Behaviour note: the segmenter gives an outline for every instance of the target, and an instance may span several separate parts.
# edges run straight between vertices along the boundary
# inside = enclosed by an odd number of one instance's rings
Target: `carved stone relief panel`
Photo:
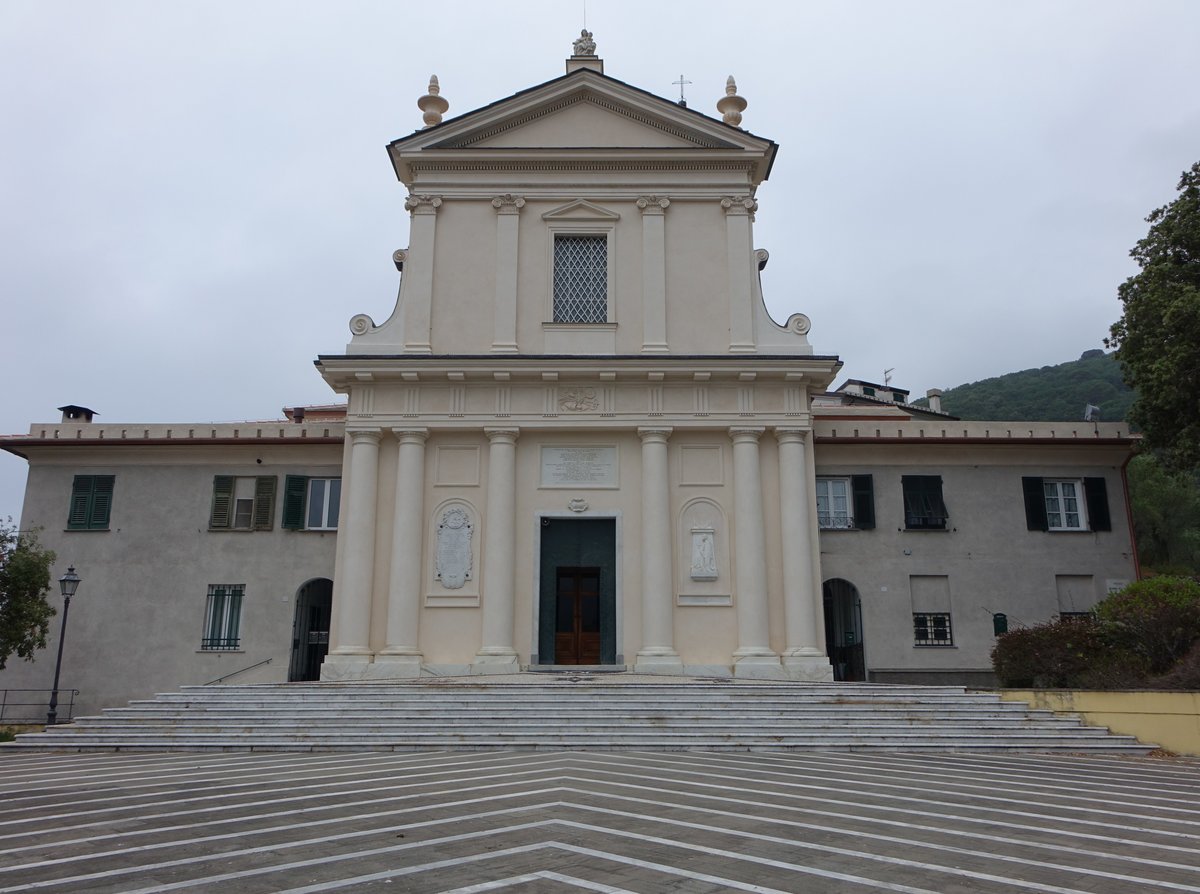
[[[443,511],[437,527],[436,550],[436,575],[446,589],[457,590],[462,588],[472,573],[472,543],[474,527],[469,513],[463,506],[451,506]]]
[[[715,500],[699,496],[685,504],[679,518],[678,547],[682,562],[682,578],[677,602],[681,606],[727,606],[732,605],[729,568],[728,535],[724,512]]]

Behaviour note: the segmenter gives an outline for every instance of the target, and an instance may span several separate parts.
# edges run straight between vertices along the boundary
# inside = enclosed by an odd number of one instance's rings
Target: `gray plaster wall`
[[[80,690],[77,715],[188,684],[202,684],[270,658],[270,663],[232,678],[238,683],[287,680],[297,591],[310,579],[333,577],[335,533],[280,529],[284,475],[340,476],[341,445],[290,445],[286,448],[247,445],[233,447],[140,449],[121,447],[87,450],[85,466],[62,449],[32,452],[22,528],[41,527],[40,540],[57,553],[55,580],[72,564],[83,581],[70,607],[60,688]],[[278,489],[271,531],[210,531],[208,527],[214,475],[278,475]],[[65,530],[73,477],[78,474],[113,474],[115,478],[110,527],[102,532]],[[244,584],[239,650],[201,651],[208,587],[213,584]],[[0,688],[51,688],[62,607],[56,585],[50,599],[59,610],[47,648],[31,663],[12,657],[0,677]]]

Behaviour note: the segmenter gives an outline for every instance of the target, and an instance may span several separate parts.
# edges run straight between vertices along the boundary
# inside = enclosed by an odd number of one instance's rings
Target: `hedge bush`
[[[1094,617],[1054,621],[1032,627],[1015,629],[1001,636],[992,652],[993,666],[1001,686],[1011,687],[1105,689],[1140,688],[1200,689],[1200,583],[1186,578],[1157,577],[1135,583],[1097,604]]]

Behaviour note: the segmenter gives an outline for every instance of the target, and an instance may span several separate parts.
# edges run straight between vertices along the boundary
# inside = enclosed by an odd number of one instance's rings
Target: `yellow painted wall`
[[[1200,692],[1037,690],[1001,690],[999,694],[1003,700],[1027,702],[1032,708],[1079,714],[1087,724],[1107,727],[1115,733],[1134,735],[1142,742],[1152,743],[1166,750],[1180,754],[1200,756]]]

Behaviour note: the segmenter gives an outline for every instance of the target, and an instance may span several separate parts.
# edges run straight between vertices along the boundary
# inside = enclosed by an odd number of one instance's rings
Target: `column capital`
[[[511,427],[485,427],[484,432],[491,443],[515,443],[518,439],[520,435],[520,429]]]
[[[739,426],[728,429],[730,436],[734,443],[757,443],[760,437],[765,431],[765,427],[753,427]]]
[[[803,443],[807,440],[810,430],[806,428],[794,427],[775,427],[773,431],[779,443]]]
[[[721,199],[721,206],[727,215],[752,216],[758,208],[758,204],[755,198],[751,196],[726,196]]]
[[[391,428],[392,435],[401,443],[424,443],[428,438],[430,433],[427,428],[399,428]]]
[[[670,198],[651,195],[649,196],[640,196],[635,203],[643,215],[662,215],[670,204]]]
[[[669,438],[673,432],[673,427],[667,427],[659,426],[657,427],[638,427],[637,432],[643,443],[655,443],[653,442],[665,443]]]
[[[494,209],[501,215],[517,215],[525,205],[526,201],[523,196],[516,196],[512,194],[504,194],[492,198],[491,203]]]
[[[346,432],[352,443],[362,443],[379,444],[382,436],[382,430],[379,428],[364,428],[362,429],[351,429]]]
[[[435,215],[443,202],[442,196],[409,194],[405,200],[405,208],[415,215]]]

